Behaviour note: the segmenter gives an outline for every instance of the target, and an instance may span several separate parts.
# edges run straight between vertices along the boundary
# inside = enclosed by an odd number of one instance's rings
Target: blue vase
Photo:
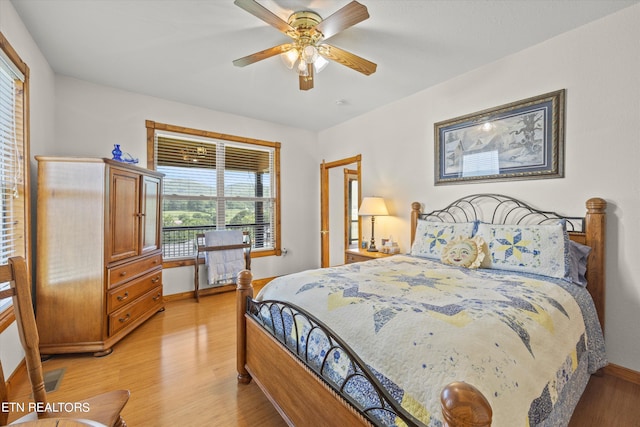
[[[120,149],[120,145],[118,144],[114,144],[114,148],[112,151],[113,158],[111,159],[118,161],[122,161],[121,154],[122,156],[122,152]]]

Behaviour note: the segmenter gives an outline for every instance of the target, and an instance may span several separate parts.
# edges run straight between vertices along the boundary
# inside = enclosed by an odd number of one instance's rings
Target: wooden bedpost
[[[421,212],[422,208],[421,204],[418,202],[413,202],[411,205],[411,238],[410,245],[412,246],[415,239],[415,235],[417,226],[417,221]]]
[[[601,198],[590,198],[586,203],[587,213],[585,217],[586,245],[591,247],[586,274],[587,282],[587,288],[592,296],[598,316],[603,332],[605,327],[605,250],[606,210],[607,202]]]
[[[469,384],[462,382],[454,382],[447,385],[443,390],[441,394],[441,404],[444,423],[444,427],[490,427],[492,420],[492,410],[489,403],[479,390]]]
[[[237,370],[238,374],[237,379],[239,383],[247,384],[251,381],[251,377],[246,369],[246,319],[245,315],[247,306],[247,297],[253,298],[252,273],[248,270],[243,270],[238,274],[237,283],[237,314]]]

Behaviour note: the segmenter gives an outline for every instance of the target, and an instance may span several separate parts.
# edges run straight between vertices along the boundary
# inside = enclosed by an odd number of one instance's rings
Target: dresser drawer
[[[111,336],[128,325],[133,323],[139,318],[156,307],[161,308],[163,299],[162,292],[162,287],[158,286],[137,299],[131,303],[114,312],[109,315],[109,335]]]
[[[108,288],[110,289],[135,277],[147,272],[147,271],[158,267],[162,265],[162,256],[160,253],[155,255],[137,260],[132,262],[116,266],[117,267],[108,268]]]
[[[162,283],[162,269],[159,268],[139,278],[134,279],[129,282],[112,289],[107,292],[107,312],[110,313],[131,302],[141,295],[154,288]]]
[[[346,264],[366,261],[372,259],[372,258],[357,254],[347,252],[346,257]]]
[[[365,250],[353,249],[349,249],[345,251],[345,261],[347,264],[360,262],[392,256],[392,254],[385,253],[381,252],[370,252]]]

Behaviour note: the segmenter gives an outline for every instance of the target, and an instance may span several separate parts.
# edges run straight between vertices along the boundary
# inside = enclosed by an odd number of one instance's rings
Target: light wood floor
[[[247,385],[237,384],[235,364],[235,292],[202,297],[199,304],[192,300],[173,301],[167,304],[166,311],[157,314],[117,345],[111,355],[97,359],[90,355],[56,356],[44,362],[44,371],[66,368],[59,390],[48,394],[50,402],[73,402],[108,390],[124,388],[131,390],[131,397],[122,414],[129,427],[198,426],[246,426],[279,427],[285,424],[254,382]],[[592,378],[569,427],[614,427],[640,426],[640,386],[608,376]],[[9,399],[14,402],[28,402],[30,391],[25,377],[16,376]],[[10,420],[17,418],[18,414],[12,414]]]

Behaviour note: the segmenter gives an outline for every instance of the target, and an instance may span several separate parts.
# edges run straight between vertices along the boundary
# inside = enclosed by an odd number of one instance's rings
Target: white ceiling
[[[297,75],[285,68],[278,56],[241,68],[233,66],[232,60],[289,41],[285,35],[227,0],[10,0],[55,73],[143,94],[309,130],[322,130],[577,27],[640,1],[632,0],[360,0],[368,9],[370,18],[332,37],[330,43],[378,64],[376,73],[366,76],[334,62],[315,77],[315,88],[306,92],[299,90]],[[293,11],[312,10],[326,18],[351,0],[258,0],[262,5],[286,21]]]

